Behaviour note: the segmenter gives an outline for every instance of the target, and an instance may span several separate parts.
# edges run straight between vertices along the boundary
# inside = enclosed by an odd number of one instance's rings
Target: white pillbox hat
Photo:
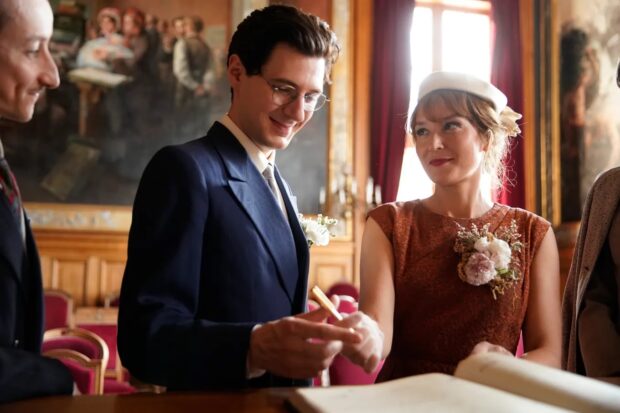
[[[474,76],[465,73],[440,71],[432,73],[425,78],[420,85],[418,96],[418,102],[431,92],[438,90],[454,90],[467,92],[488,100],[493,103],[495,111],[500,114],[507,104],[507,98],[503,92],[490,83]]]

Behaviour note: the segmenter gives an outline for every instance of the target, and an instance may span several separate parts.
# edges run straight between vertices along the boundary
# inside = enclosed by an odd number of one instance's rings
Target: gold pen
[[[331,315],[338,320],[343,320],[342,315],[338,311],[332,302],[323,292],[318,286],[314,286],[311,291],[314,297],[322,308],[328,310]]]

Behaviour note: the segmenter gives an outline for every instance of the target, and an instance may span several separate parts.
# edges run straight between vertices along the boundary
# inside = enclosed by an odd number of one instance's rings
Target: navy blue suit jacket
[[[71,394],[73,387],[73,380],[70,373],[60,361],[40,356],[44,322],[42,282],[37,249],[29,226],[26,220],[26,246],[22,241],[20,232],[5,196],[0,191],[0,403],[27,398],[58,394]]]
[[[266,182],[236,138],[221,123],[215,123],[205,137],[182,145],[165,147],[156,154],[145,170],[136,196],[129,239],[128,256],[120,297],[118,345],[122,363],[139,379],[175,390],[305,385],[308,381],[295,381],[267,374],[252,380],[246,380],[246,361],[251,330],[257,324],[303,312],[306,304],[308,262],[309,253],[305,237],[299,223],[291,194],[276,169],[276,177],[286,205],[288,220],[282,213]]]

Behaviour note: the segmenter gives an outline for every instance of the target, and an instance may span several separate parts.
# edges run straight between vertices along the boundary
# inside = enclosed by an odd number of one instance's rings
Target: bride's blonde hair
[[[492,177],[494,186],[501,187],[506,180],[506,167],[504,162],[512,138],[516,137],[521,131],[516,122],[523,116],[507,106],[498,114],[490,101],[467,92],[448,89],[441,89],[430,93],[422,98],[409,118],[407,124],[407,131],[411,134],[417,113],[421,109],[433,116],[433,107],[442,102],[459,116],[467,118],[479,133],[480,137],[487,146],[483,166],[483,171]],[[415,143],[416,136],[412,134]]]

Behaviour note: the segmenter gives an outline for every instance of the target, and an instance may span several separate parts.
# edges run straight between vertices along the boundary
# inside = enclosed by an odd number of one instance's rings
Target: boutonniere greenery
[[[303,231],[306,237],[309,248],[313,245],[325,246],[329,244],[330,238],[333,234],[329,230],[338,222],[336,219],[321,215],[322,214],[317,215],[316,218],[306,218],[301,214],[297,214]]]
[[[489,285],[494,299],[501,295],[521,277],[520,264],[513,254],[523,249],[523,243],[519,240],[521,236],[517,230],[516,222],[512,220],[510,226],[499,228],[494,234],[489,231],[489,223],[479,228],[473,223],[469,230],[458,224],[458,230],[454,247],[454,251],[462,255],[458,266],[458,275],[461,280],[474,286]]]

